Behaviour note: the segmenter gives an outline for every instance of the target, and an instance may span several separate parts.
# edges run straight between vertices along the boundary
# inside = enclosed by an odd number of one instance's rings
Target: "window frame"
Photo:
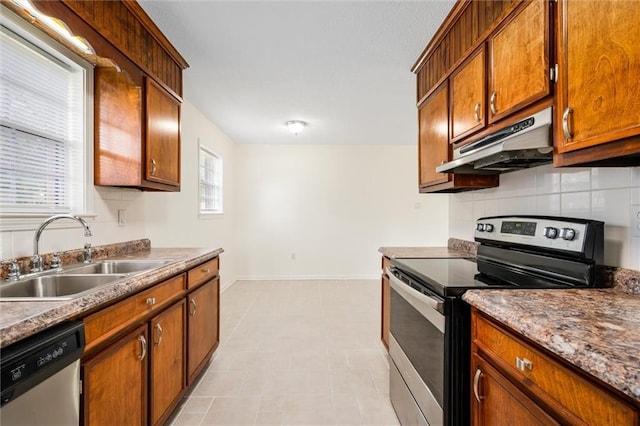
[[[41,223],[43,219],[59,213],[71,213],[86,218],[93,218],[97,215],[94,212],[93,164],[94,110],[93,106],[94,78],[94,66],[86,60],[26,21],[18,16],[4,5],[0,5],[0,23],[9,30],[52,57],[64,63],[72,63],[73,67],[80,69],[83,75],[84,96],[82,109],[83,131],[83,171],[78,182],[83,188],[79,191],[82,195],[82,202],[72,207],[71,211],[64,209],[46,212],[7,212],[0,209],[0,231],[15,231],[36,229]]]
[[[223,157],[199,141],[198,142],[198,187],[197,191],[198,195],[197,199],[198,205],[198,213],[200,218],[213,218],[222,217],[224,214],[224,162]],[[213,157],[214,161],[218,162],[218,167],[216,170],[216,176],[219,180],[220,194],[220,207],[216,210],[204,210],[201,208],[202,200],[202,195],[200,190],[202,177],[200,162],[203,154]],[[211,183],[215,188],[216,184],[215,181]]]

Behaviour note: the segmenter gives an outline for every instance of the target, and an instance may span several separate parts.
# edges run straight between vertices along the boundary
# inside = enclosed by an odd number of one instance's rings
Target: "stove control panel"
[[[604,223],[599,221],[543,216],[495,216],[479,218],[476,223],[475,234],[475,240],[482,243],[513,244],[565,251],[588,255],[593,249],[587,246],[597,240],[602,239]]]

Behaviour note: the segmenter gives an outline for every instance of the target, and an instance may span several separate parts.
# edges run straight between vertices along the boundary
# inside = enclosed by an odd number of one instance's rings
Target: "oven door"
[[[389,351],[393,363],[390,374],[390,399],[402,424],[427,424],[415,419],[419,418],[412,407],[419,407],[420,412],[431,426],[444,424],[443,404],[445,388],[445,318],[444,311],[445,300],[425,289],[419,291],[402,281],[389,271],[391,290],[390,316],[391,322],[391,334]],[[409,400],[412,395],[414,401]]]

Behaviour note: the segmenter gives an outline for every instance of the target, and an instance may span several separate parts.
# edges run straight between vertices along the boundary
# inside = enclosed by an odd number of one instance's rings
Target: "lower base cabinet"
[[[189,306],[188,321],[188,341],[189,343],[187,369],[188,373],[188,385],[192,383],[206,365],[209,358],[218,345],[219,339],[219,279],[209,281],[191,293],[188,297]]]
[[[165,424],[187,389],[205,368],[219,342],[219,289],[218,258],[187,271],[83,318],[87,343],[84,356],[81,361],[81,419],[84,426],[136,426]]]
[[[151,327],[150,333],[151,339],[149,351],[150,355],[150,386],[149,390],[150,408],[150,419],[152,425],[160,424],[170,415],[173,408],[177,403],[186,385],[185,380],[185,300],[181,300],[149,322]]]
[[[626,425],[635,426],[640,425],[640,409],[626,400],[624,395],[618,395],[596,379],[571,366],[535,343],[529,341],[514,331],[472,308],[472,356],[471,375],[472,379],[471,402],[473,425],[551,425],[556,424],[618,426]]]
[[[148,366],[146,357],[148,337],[146,324],[121,338],[117,342],[87,361],[83,362],[82,370],[83,390],[82,417],[84,425],[142,425],[147,423],[147,378]]]

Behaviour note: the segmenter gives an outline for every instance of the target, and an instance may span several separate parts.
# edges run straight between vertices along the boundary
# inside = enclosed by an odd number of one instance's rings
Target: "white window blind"
[[[222,158],[200,145],[199,154],[199,192],[200,214],[218,214],[223,213],[223,207],[222,164]]]
[[[41,213],[82,212],[84,207],[84,186],[85,180],[84,157],[84,129],[85,81],[84,69],[69,59],[55,57],[2,25],[0,30],[0,213],[17,213],[32,214]]]

